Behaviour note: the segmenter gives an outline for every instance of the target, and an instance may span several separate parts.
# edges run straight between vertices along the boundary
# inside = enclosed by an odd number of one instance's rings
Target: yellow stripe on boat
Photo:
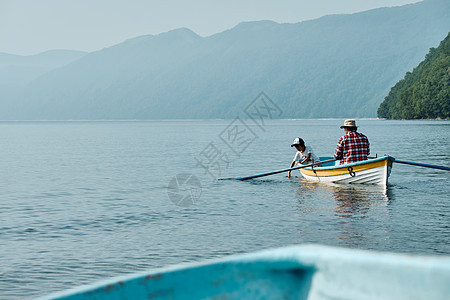
[[[365,164],[358,165],[354,165],[350,166],[345,164],[343,165],[339,165],[339,168],[327,170],[322,170],[315,168],[311,170],[312,169],[301,169],[301,172],[306,175],[313,176],[325,177],[341,175],[345,174],[349,174],[351,172],[355,172],[362,171],[374,168],[386,166],[387,160],[381,160],[383,161],[378,161]],[[351,168],[351,170],[348,169]]]

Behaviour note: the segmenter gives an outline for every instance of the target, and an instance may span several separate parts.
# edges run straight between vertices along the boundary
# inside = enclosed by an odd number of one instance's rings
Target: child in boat
[[[290,166],[291,169],[295,164],[297,162],[301,164],[306,164],[315,162],[319,161],[318,157],[315,155],[311,147],[305,145],[304,140],[300,138],[296,138],[291,145],[291,147],[295,147],[297,150],[297,152]],[[290,178],[291,174],[291,170],[288,173],[288,178]]]

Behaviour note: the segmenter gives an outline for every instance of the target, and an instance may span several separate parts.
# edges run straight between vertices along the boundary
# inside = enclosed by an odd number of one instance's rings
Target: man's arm
[[[342,159],[343,157],[343,138],[341,137],[338,142],[334,155],[334,158],[338,160]]]

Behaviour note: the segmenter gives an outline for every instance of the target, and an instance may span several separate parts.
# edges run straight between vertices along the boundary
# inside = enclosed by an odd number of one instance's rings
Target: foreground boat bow
[[[121,299],[397,299],[447,299],[450,294],[450,257],[430,257],[393,254],[310,245],[306,246],[283,248],[200,263],[174,267],[122,277],[48,296],[40,300]]]

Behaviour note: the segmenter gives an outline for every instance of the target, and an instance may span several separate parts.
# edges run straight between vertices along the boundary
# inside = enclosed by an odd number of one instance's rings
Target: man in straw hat
[[[344,125],[339,127],[345,129],[345,135],[340,138],[335,151],[334,158],[340,160],[340,164],[343,164],[355,162],[363,160],[367,160],[367,158],[370,153],[370,144],[367,137],[363,134],[357,132],[356,120],[349,119],[344,121]]]

